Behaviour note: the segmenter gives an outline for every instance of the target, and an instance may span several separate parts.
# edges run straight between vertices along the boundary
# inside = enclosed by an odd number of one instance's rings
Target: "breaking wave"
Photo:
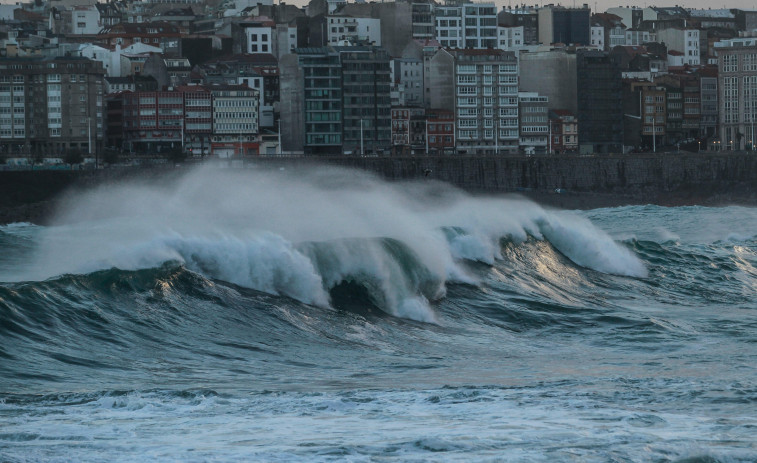
[[[624,244],[615,241],[588,220],[572,213],[547,210],[523,199],[475,197],[436,182],[386,184],[366,174],[337,169],[312,169],[305,171],[256,171],[236,173],[200,168],[176,179],[169,187],[130,183],[103,186],[95,190],[71,196],[54,225],[37,231],[40,244],[26,265],[0,277],[4,281],[42,280],[64,274],[84,274],[111,268],[130,270],[155,268],[172,261],[204,276],[275,295],[283,295],[314,306],[330,307],[334,289],[347,283],[362,288],[373,305],[392,315],[427,322],[436,321],[429,302],[444,297],[448,282],[477,285],[477,277],[466,268],[469,261],[492,265],[503,258],[502,241],[521,243],[529,239],[544,240],[578,266],[604,273],[641,278],[648,274],[643,262]]]

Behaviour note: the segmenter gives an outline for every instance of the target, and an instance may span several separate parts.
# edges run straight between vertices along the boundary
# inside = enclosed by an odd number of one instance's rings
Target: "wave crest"
[[[85,273],[115,267],[127,270],[155,267],[174,260],[205,276],[272,294],[284,295],[312,305],[330,306],[330,290],[344,282],[354,283],[364,288],[375,305],[390,314],[425,321],[436,320],[428,302],[444,296],[446,282],[478,283],[463,261],[474,261],[492,265],[502,258],[501,239],[520,242],[532,237],[545,239],[577,265],[603,272],[636,277],[646,277],[646,269],[634,253],[589,222],[572,213],[549,211],[522,199],[474,197],[436,183],[383,183],[370,176],[352,171],[313,168],[307,171],[230,172],[201,169],[189,172],[165,188],[131,184],[112,185],[69,198],[68,207],[60,214],[58,225],[37,230],[38,251],[25,268],[4,272],[0,265],[0,280],[42,279],[69,273]]]

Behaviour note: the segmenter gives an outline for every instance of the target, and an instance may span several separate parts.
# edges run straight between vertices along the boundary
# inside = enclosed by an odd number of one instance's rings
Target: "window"
[[[723,57],[723,72],[736,72],[738,69],[738,56],[733,54],[724,54]]]

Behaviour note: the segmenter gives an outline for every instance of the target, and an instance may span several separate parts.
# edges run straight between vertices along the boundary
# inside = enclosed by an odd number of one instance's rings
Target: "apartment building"
[[[408,155],[416,153],[421,154],[425,151],[425,141],[426,143],[425,130],[426,122],[424,109],[416,107],[393,107],[391,111],[392,123],[391,122],[392,138],[392,153],[396,155]]]
[[[550,128],[548,114],[548,98],[533,92],[518,92],[520,132],[519,144],[520,150],[528,154],[545,153],[549,152],[549,134]]]
[[[337,154],[342,152],[343,136],[342,77],[340,55],[333,47],[323,47],[319,48],[300,48],[296,50],[298,58],[298,66],[302,73],[302,81],[296,80],[294,73],[283,73],[282,78],[282,90],[292,88],[288,102],[296,106],[286,112],[293,120],[285,120],[285,127],[295,142],[293,146],[298,149],[303,148],[306,154]],[[294,119],[302,113],[304,116],[303,133],[295,133],[295,128],[301,125]],[[295,100],[301,93],[302,101]],[[304,112],[296,107],[302,105]]]
[[[340,56],[342,78],[343,114],[343,144],[345,150],[354,152],[371,153],[388,152],[391,146],[391,103],[390,90],[391,86],[390,67],[390,57],[384,49],[376,47],[334,47]]]
[[[204,155],[211,154],[211,136],[213,132],[213,96],[208,87],[196,85],[191,85],[187,86],[180,86],[176,90],[182,94],[184,105],[184,116],[183,149],[187,154],[200,155]]]
[[[667,45],[669,54],[673,51],[681,53],[681,60],[683,64],[696,65],[700,65],[700,31],[696,29],[671,27],[656,30],[656,41]]]
[[[524,36],[525,32],[523,26],[515,26],[513,27],[497,26],[497,47],[502,50],[511,51],[517,51],[526,48]]]
[[[499,154],[517,151],[519,143],[518,120],[518,62],[514,53],[500,50],[451,50],[454,61],[454,84],[456,127],[456,145],[458,152],[466,154]]]
[[[717,68],[709,66],[699,70],[700,82],[700,103],[701,107],[700,120],[700,138],[703,138],[698,149],[707,149],[710,141],[717,138],[718,128],[718,77]]]
[[[117,45],[123,48],[127,47],[135,43],[141,43],[160,48],[166,54],[170,56],[181,56],[181,40],[182,34],[179,28],[171,23],[160,21],[155,22],[135,23],[120,23],[103,28],[97,35],[97,39],[111,48],[115,48]]]
[[[435,3],[431,0],[411,0],[412,14],[412,37],[415,39],[427,40],[435,38],[435,28],[434,13]]]
[[[212,114],[213,120],[211,140],[211,153],[219,157],[226,158],[236,156],[259,155],[259,91],[243,85],[213,85],[207,87],[212,96]]]
[[[744,149],[756,140],[757,134],[755,130],[755,119],[757,115],[757,37],[726,40],[715,43],[718,60],[719,124],[720,145],[722,150],[735,150]]]
[[[123,141],[126,149],[138,152],[163,153],[180,148],[189,153],[213,154],[222,157],[257,154],[258,146],[258,91],[245,86],[220,84],[204,86],[191,85],[157,91],[127,92],[115,96],[123,99]]]
[[[63,154],[70,149],[79,149],[85,153],[94,152],[102,148],[104,136],[103,95],[103,80],[105,73],[101,63],[80,57],[42,58],[0,58],[0,154]]]
[[[576,116],[570,111],[559,109],[549,111],[550,129],[550,140],[548,148],[548,152],[557,154],[572,153],[576,152],[578,148],[578,122]]]
[[[497,14],[498,24],[499,27],[523,27],[523,35],[524,45],[536,45],[539,43],[538,24],[538,9],[534,7],[522,5],[522,8],[504,8]]]
[[[349,45],[370,45],[381,46],[381,21],[377,18],[357,17],[341,14],[335,14],[326,17],[327,31],[327,43],[332,46]]]
[[[268,18],[262,17],[253,20],[239,21],[238,26],[241,30],[242,44],[239,51],[250,54],[259,53],[274,53],[275,22]]]
[[[590,34],[591,30],[590,15],[590,10],[586,4],[581,8],[566,8],[559,6],[546,6],[538,10],[538,23],[539,42],[546,45],[558,43],[580,45],[590,45]]]
[[[392,83],[395,88],[401,89],[402,101],[402,106],[424,106],[423,95],[424,97],[423,85],[424,81],[423,76],[423,64],[422,60],[403,58],[399,58],[391,60]]]
[[[642,138],[647,147],[656,152],[658,146],[664,143],[667,132],[667,98],[668,94],[667,90],[664,86],[652,85],[648,85],[641,88],[642,108]]]
[[[579,141],[581,153],[609,153],[622,151],[624,115],[621,110],[623,98],[621,72],[617,58],[607,52],[580,50],[576,53],[577,94],[578,119],[581,130]]]
[[[430,155],[450,155],[455,153],[456,140],[455,139],[455,118],[453,112],[439,109],[430,109],[426,111],[426,119],[427,153]]]
[[[610,50],[616,46],[621,46],[626,45],[626,26],[620,17],[616,15],[607,13],[598,13],[591,16],[591,44],[602,50]]]
[[[443,47],[454,48],[480,49],[497,48],[497,9],[494,3],[466,3],[459,5],[448,5],[438,6],[436,10],[436,38]]]

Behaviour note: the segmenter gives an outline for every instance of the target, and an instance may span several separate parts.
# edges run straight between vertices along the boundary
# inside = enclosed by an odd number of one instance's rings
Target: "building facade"
[[[548,115],[548,98],[532,92],[520,92],[518,95],[519,106],[520,138],[519,140],[520,150],[528,154],[543,154],[549,152],[549,133],[550,129]]]
[[[342,78],[343,114],[343,144],[345,150],[363,154],[370,153],[388,152],[391,147],[391,96],[390,57],[386,51],[377,47],[335,47],[340,56]]]
[[[718,59],[719,126],[720,146],[722,150],[734,150],[745,149],[753,143],[757,136],[755,129],[755,120],[757,112],[757,38],[739,38],[715,43]]]
[[[550,124],[550,142],[548,148],[548,152],[558,154],[573,153],[577,152],[578,146],[578,124],[576,116],[572,112],[565,110],[557,109],[549,112]]]
[[[342,152],[343,138],[342,75],[340,57],[339,53],[331,47],[321,48],[301,48],[296,50],[298,57],[298,63],[303,75],[303,81],[292,83],[304,86],[302,103],[304,111],[304,130],[302,144],[305,154],[338,154]],[[294,117],[300,112],[298,107],[289,112]],[[289,101],[295,101],[293,96]]]
[[[436,29],[437,39],[443,47],[454,48],[480,49],[497,48],[497,11],[494,3],[465,3],[461,5],[447,5],[436,7]]]
[[[94,153],[102,149],[104,138],[103,89],[104,70],[101,63],[78,57],[59,58],[0,58],[0,154],[53,155],[63,155],[67,150],[78,149],[85,154]]]
[[[400,58],[391,60],[392,74],[392,84],[396,87],[401,87],[401,91],[403,105],[410,106],[424,106],[423,94],[424,96],[423,85],[424,81],[423,74],[423,62],[415,59],[404,59]]]
[[[590,17],[590,11],[588,7],[580,8],[566,8],[558,6],[548,6],[538,10],[539,32],[539,42],[545,45],[548,45],[557,43],[579,45],[590,45],[590,34],[591,30]]]
[[[259,92],[244,85],[215,85],[207,87],[212,96],[212,114],[213,120],[211,140],[211,154],[224,158],[259,154]]]
[[[469,154],[499,154],[516,152],[519,144],[518,119],[518,62],[514,53],[500,50],[452,50],[455,59],[454,84],[456,127],[456,145],[458,153]]]
[[[623,149],[623,112],[618,110],[622,107],[622,87],[621,72],[616,59],[607,52],[581,50],[576,53],[578,122],[581,129],[579,141],[581,153],[620,153]]]

